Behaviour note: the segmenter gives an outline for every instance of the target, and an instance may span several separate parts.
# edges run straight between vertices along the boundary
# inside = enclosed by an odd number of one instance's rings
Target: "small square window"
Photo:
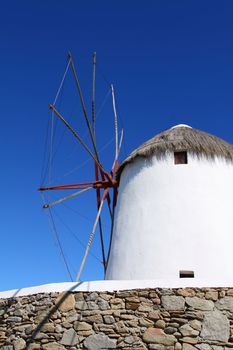
[[[185,270],[181,270],[180,272],[179,270],[179,277],[182,278],[194,278],[194,271]]]
[[[178,152],[174,152],[174,164],[186,164],[188,163],[187,152],[188,151],[180,151]]]

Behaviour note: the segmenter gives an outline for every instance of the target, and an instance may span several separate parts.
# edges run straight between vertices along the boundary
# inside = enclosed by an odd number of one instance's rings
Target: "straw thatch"
[[[119,177],[124,167],[139,157],[148,157],[155,156],[159,158],[163,157],[167,152],[186,151],[198,156],[204,156],[208,158],[220,157],[232,162],[233,160],[233,145],[217,137],[207,133],[184,125],[180,125],[166,130],[147,141],[134,151],[124,160],[119,169],[118,174]]]

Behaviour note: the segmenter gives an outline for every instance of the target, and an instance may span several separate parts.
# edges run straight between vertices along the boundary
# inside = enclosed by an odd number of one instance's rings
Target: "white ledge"
[[[74,292],[80,291],[87,292],[91,292],[95,291],[100,292],[111,292],[116,291],[137,289],[154,288],[177,288],[194,287],[199,288],[222,287],[228,288],[233,287],[233,280],[227,281],[207,281],[190,278],[183,279],[177,279],[176,281],[154,280],[102,280],[98,281],[76,282],[67,282],[47,284],[43,285],[0,292],[0,299],[31,295],[36,294],[42,293],[63,292],[67,291]]]

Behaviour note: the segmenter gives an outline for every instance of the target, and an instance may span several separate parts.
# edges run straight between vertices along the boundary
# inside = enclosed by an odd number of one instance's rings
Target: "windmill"
[[[93,54],[92,92],[91,105],[91,118],[89,117],[84,99],[77,72],[72,55],[69,52],[67,66],[60,86],[53,104],[48,105],[53,115],[57,118],[77,141],[80,145],[91,158],[94,164],[94,173],[93,180],[81,182],[40,187],[38,191],[73,191],[64,197],[49,203],[45,203],[42,207],[48,210],[53,206],[78,196],[92,189],[96,192],[96,202],[97,212],[81,264],[75,280],[79,281],[94,237],[97,227],[99,227],[103,266],[106,273],[110,249],[106,252],[104,244],[103,229],[101,214],[104,204],[106,201],[111,222],[110,247],[113,227],[118,190],[118,181],[116,177],[116,173],[119,167],[119,155],[123,138],[123,128],[119,136],[118,127],[118,121],[116,109],[115,94],[113,85],[110,86],[111,90],[113,114],[115,134],[115,153],[110,171],[107,171],[102,164],[96,142],[96,117],[95,106],[96,84],[96,53]],[[56,106],[57,100],[68,71],[71,70],[79,98],[84,119],[92,147],[89,147],[85,141],[61,113]]]

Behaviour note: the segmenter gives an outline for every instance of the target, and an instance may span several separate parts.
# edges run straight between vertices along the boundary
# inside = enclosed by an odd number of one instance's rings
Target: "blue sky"
[[[109,88],[109,82],[113,82],[116,90],[118,111],[125,133],[125,140],[122,152],[122,158],[143,142],[162,130],[180,123],[186,123],[192,126],[212,133],[233,143],[232,127],[233,123],[233,1],[120,0],[116,1],[75,0],[19,1],[10,0],[1,4],[0,19],[0,88],[1,126],[0,130],[1,150],[1,220],[0,289],[4,290],[45,283],[69,280],[57,246],[49,228],[37,189],[40,184],[47,121],[51,118],[47,104],[53,100],[66,64],[67,52],[71,50],[77,66],[87,105],[90,110],[91,74],[91,58],[93,51],[97,51],[97,109],[100,107]],[[85,244],[95,216],[94,196],[84,196],[72,201],[70,211],[63,206],[57,209],[58,230],[74,278],[82,257],[83,249],[73,234]],[[86,157],[66,132],[58,149],[53,171],[61,183],[78,179],[91,180],[93,171],[91,163],[73,172],[71,178],[63,176],[85,161]],[[109,97],[98,121],[98,143],[103,161],[108,165],[113,157],[111,106]],[[60,104],[62,111],[77,129],[85,136],[84,128],[72,79],[68,76]],[[92,253],[87,262],[82,278],[86,280],[102,278],[98,234],[93,245]],[[58,217],[67,220],[72,229],[67,230]],[[58,141],[62,134],[62,127],[58,124],[57,131]],[[106,217],[106,239],[109,229]]]

